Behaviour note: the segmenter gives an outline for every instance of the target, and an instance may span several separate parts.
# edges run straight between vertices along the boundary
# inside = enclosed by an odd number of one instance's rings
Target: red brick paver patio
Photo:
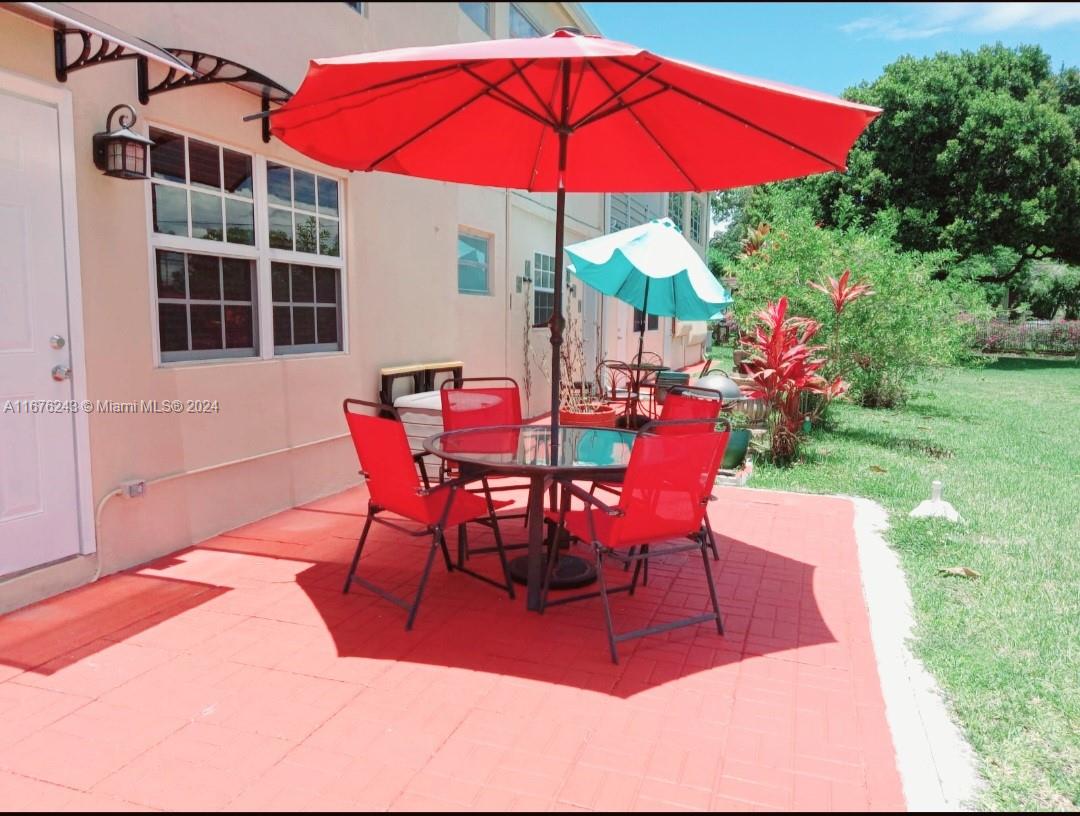
[[[904,804],[862,597],[851,504],[838,499],[725,488],[710,511],[720,538],[721,563],[714,564],[728,634],[704,625],[620,645],[621,664],[609,662],[598,600],[555,608],[537,616],[493,588],[436,566],[413,633],[403,632],[404,613],[358,588],[344,597],[340,591],[367,497],[358,489],[236,529],[170,557],[0,618],[0,808],[8,809],[760,810],[901,810]],[[705,609],[707,597],[699,566],[684,555],[653,563],[649,585],[634,597],[615,596],[616,625],[625,628]],[[414,584],[427,545],[376,527],[362,571],[383,585]],[[508,521],[507,539],[520,542],[524,530]],[[494,555],[471,562],[494,571]]]

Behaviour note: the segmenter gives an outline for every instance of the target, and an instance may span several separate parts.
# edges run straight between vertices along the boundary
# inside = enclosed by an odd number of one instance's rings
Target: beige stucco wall
[[[379,366],[445,359],[464,360],[466,374],[507,374],[523,380],[523,315],[513,282],[535,250],[553,251],[553,198],[378,174],[345,174],[346,217],[343,226],[348,278],[346,301],[347,352],[201,364],[155,365],[146,183],[107,179],[91,164],[90,144],[113,104],[133,105],[143,128],[150,122],[328,175],[338,175],[275,141],[262,144],[259,125],[240,118],[259,109],[256,98],[225,85],[186,89],[153,97],[146,107],[137,104],[135,62],[123,61],[71,73],[77,165],[76,183],[87,369],[84,373],[89,400],[217,399],[219,414],[96,414],[90,418],[92,489],[95,505],[126,479],[156,479],[275,451],[300,449],[150,485],[144,499],[108,499],[101,514],[97,540],[103,574],[170,552],[245,522],[343,488],[356,480],[356,461],[349,442],[342,435],[341,401],[344,396],[374,397]],[[456,4],[375,3],[361,16],[343,3],[264,4],[226,3],[177,4],[71,3],[75,7],[161,46],[198,49],[246,64],[295,89],[311,57],[483,37]],[[54,84],[52,32],[44,27],[0,10],[0,69]],[[457,290],[456,235],[460,224],[492,234],[494,255],[489,296],[460,295]],[[69,564],[53,570],[54,580],[34,574],[5,589],[0,605],[9,607],[86,579],[86,566]],[[593,236],[603,229],[603,197],[570,195],[568,242]],[[572,22],[561,3],[523,3],[533,20],[549,29]],[[530,408],[543,411],[547,382],[536,372]],[[496,4],[496,36],[505,36],[508,5]]]

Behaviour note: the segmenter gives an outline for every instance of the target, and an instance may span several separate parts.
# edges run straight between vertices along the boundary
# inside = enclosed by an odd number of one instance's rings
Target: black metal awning
[[[17,2],[2,4],[8,10],[54,29],[56,46],[56,74],[58,81],[64,82],[70,72],[102,63],[131,58],[140,58],[160,64],[170,70],[190,75],[195,69],[172,54],[132,34],[125,32],[114,26],[61,3],[43,2]],[[82,41],[81,52],[72,60],[68,60],[67,35],[78,36]]]
[[[21,2],[0,4],[4,8],[54,29],[55,72],[58,81],[65,82],[71,72],[95,65],[129,59],[137,60],[138,99],[145,106],[154,95],[177,89],[210,84],[227,84],[260,98],[262,113],[269,111],[271,104],[282,104],[292,96],[292,92],[258,71],[225,58],[190,49],[162,48],[61,3]],[[149,62],[163,66],[167,72],[164,78],[154,84],[150,83]],[[77,36],[81,41],[81,48],[73,60],[69,57],[68,36]],[[265,117],[262,122],[262,136],[265,143],[270,141],[269,121]]]

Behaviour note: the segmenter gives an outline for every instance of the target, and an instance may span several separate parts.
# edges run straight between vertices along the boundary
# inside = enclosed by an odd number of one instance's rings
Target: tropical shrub
[[[825,398],[822,403],[843,393],[847,386],[841,379],[827,380],[819,373],[827,361],[815,355],[824,347],[810,344],[822,326],[815,320],[788,315],[788,299],[782,296],[777,302],[771,302],[755,316],[756,325],[741,341],[750,354],[743,370],[752,381],[750,396],[764,400],[769,405],[770,457],[776,463],[790,462],[797,454],[805,420],[802,397],[804,393],[820,394]]]
[[[809,213],[795,202],[783,207],[784,200],[774,199],[772,230],[759,250],[735,263],[738,286],[736,316],[741,324],[771,301],[786,296],[792,312],[814,319],[833,337],[826,374],[848,380],[850,397],[866,407],[895,406],[907,398],[917,372],[935,366],[956,364],[974,359],[970,346],[974,328],[972,322],[958,319],[961,314],[989,317],[984,296],[974,282],[959,280],[940,281],[940,270],[953,260],[948,253],[901,252],[891,240],[891,225],[884,220],[868,229],[827,229],[817,226]],[[809,285],[840,277],[845,270],[873,290],[874,296],[848,300],[838,312],[832,296]]]
[[[1015,322],[994,320],[978,322],[975,327],[974,344],[979,350],[990,353],[1026,353],[1031,352],[1080,354],[1080,321],[1051,321],[1039,320]]]

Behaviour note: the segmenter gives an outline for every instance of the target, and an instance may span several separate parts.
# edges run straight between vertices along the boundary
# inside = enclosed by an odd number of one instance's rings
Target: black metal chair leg
[[[540,612],[542,615],[546,608],[550,586],[558,556],[559,548],[558,544],[565,529],[565,518],[569,508],[569,491],[564,488],[561,499],[559,519],[557,524],[554,528],[554,532],[546,543],[548,547],[548,554],[541,592]]]
[[[637,546],[633,545],[627,552],[628,559],[625,563],[623,569],[624,572],[629,570],[631,562],[631,560],[628,560],[633,558],[637,551]],[[639,561],[635,563],[635,574],[637,569],[641,562]]]
[[[453,572],[454,568],[446,539],[445,534],[440,533],[439,540],[440,547],[442,552],[445,564],[448,572]]]
[[[724,632],[717,594],[711,568],[706,550],[708,546],[703,538],[702,540],[701,553],[710,596],[716,619],[717,630],[721,636]]]
[[[415,597],[409,612],[405,628],[407,632],[412,628],[422,597],[432,567],[442,534],[441,530],[435,528],[433,532],[433,540],[417,590]]]
[[[638,582],[639,576],[642,570],[643,563],[648,559],[644,557],[637,560],[634,565],[634,570],[629,591],[630,596],[634,594]],[[628,568],[630,562],[628,560],[627,566]]]
[[[351,563],[349,572],[344,584],[343,593],[348,593],[354,576],[358,567],[359,560],[376,511],[369,505],[367,518],[364,525],[354,556]]]
[[[613,663],[618,664],[618,656],[613,624],[603,567],[603,554],[601,548],[595,544],[597,559],[597,573],[610,651]]]
[[[647,544],[642,546],[642,553],[646,556],[643,560],[643,585],[648,586],[649,570],[649,560],[648,556],[649,550],[649,545]]]
[[[485,478],[482,483],[492,529],[498,554],[502,568],[508,594],[511,600],[515,598],[515,593],[508,563],[489,486]]]
[[[458,539],[457,562],[457,567],[463,567],[467,556],[468,543],[467,524],[458,525]]]
[[[708,539],[708,545],[713,555],[714,561],[720,561],[719,557],[718,550],[715,538],[707,511],[704,517],[704,524]]]

